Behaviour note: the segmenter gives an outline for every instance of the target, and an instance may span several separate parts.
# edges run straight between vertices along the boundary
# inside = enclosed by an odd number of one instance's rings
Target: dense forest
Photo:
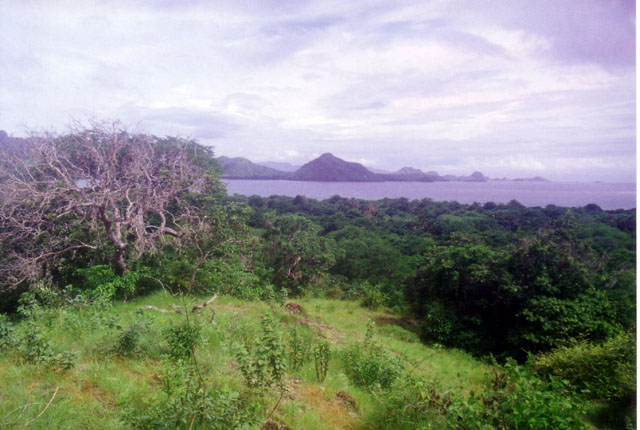
[[[318,383],[343,375],[352,392],[363,392],[350,413],[358,418],[342,428],[489,429],[635,428],[636,210],[605,211],[594,204],[579,208],[523,206],[516,201],[467,205],[429,200],[386,199],[373,202],[337,196],[321,201],[300,197],[226,195],[212,151],[193,141],[129,133],[117,125],[94,125],[61,135],[39,134],[27,139],[5,139],[0,142],[0,368],[13,369],[13,382],[46,380],[50,387],[88,363],[120,363],[153,369],[147,392],[115,401],[109,412],[119,428],[287,428],[294,423],[282,395],[293,380]],[[428,370],[434,354],[462,354],[486,373],[472,382],[453,387]],[[20,413],[21,403],[0,411],[5,427],[65,425],[65,415],[45,411],[56,403],[50,391],[28,415]],[[333,344],[328,333],[346,309],[363,315],[354,338]],[[13,396],[31,404],[29,388],[8,388],[10,373],[0,372],[0,403]],[[262,306],[253,326],[248,315],[244,326],[223,306]],[[230,383],[220,378],[212,347],[232,361]],[[387,330],[411,347],[418,352],[398,353],[383,334]],[[112,345],[106,349],[83,349],[64,337],[93,339],[80,342]],[[203,307],[212,308],[211,324],[216,317],[225,335],[208,325]],[[323,325],[309,323],[316,302],[318,318],[327,317]],[[148,311],[132,310],[132,303],[148,303]],[[87,427],[107,428],[98,418]],[[345,405],[356,401],[342,390]],[[394,320],[393,328],[380,322]]]

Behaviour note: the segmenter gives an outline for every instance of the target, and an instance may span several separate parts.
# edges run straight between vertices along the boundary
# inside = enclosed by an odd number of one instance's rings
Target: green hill
[[[372,182],[383,181],[378,175],[371,172],[359,163],[349,162],[343,160],[329,153],[325,153],[319,157],[305,164],[294,173],[294,179],[298,180],[307,181],[338,182]]]

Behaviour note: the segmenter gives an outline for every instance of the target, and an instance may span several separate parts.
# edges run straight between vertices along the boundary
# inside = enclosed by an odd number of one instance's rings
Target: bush
[[[289,342],[289,366],[291,370],[296,371],[300,369],[309,359],[311,352],[313,338],[311,334],[306,332],[302,333],[298,327],[294,326],[290,331]]]
[[[162,373],[161,378],[162,395],[155,397],[153,403],[143,408],[129,410],[125,415],[125,419],[135,428],[146,430],[164,430],[202,428],[217,430],[230,430],[251,428],[260,421],[260,407],[255,404],[249,404],[241,398],[240,394],[224,386],[218,387],[207,387],[194,367],[183,363],[173,364],[168,363]]]
[[[136,351],[138,347],[140,336],[140,328],[134,324],[122,330],[122,331],[118,337],[116,342],[112,350],[116,355],[123,356],[128,356],[133,355]]]
[[[545,429],[564,430],[581,430],[587,428],[580,418],[584,411],[583,405],[568,389],[564,381],[553,378],[543,381],[536,377],[526,368],[517,365],[514,360],[510,360],[500,368],[478,394],[473,393],[467,402],[457,402],[448,408],[447,420],[453,428],[468,430],[483,430],[491,428],[529,430]]]
[[[449,346],[455,346],[467,348],[471,350],[476,350],[480,341],[478,334],[473,329],[469,328],[458,318],[454,310],[445,308],[445,306],[438,302],[434,302],[429,307],[420,326],[421,337],[428,342],[433,342]]]
[[[495,372],[492,378],[488,380],[479,392],[471,393],[469,397],[449,391],[440,393],[435,383],[404,376],[381,400],[380,407],[370,416],[365,418],[371,429],[383,429],[394,428],[399,430],[420,429],[485,430],[499,429],[506,430],[582,430],[587,428],[580,418],[584,411],[578,399],[574,397],[564,384],[557,379],[552,378],[548,381],[543,381],[531,374],[529,370],[510,361]]]
[[[14,335],[14,331],[13,327],[11,323],[8,319],[6,315],[0,313],[0,351],[7,349],[12,347],[16,342]]]
[[[375,327],[374,321],[369,321],[365,338],[363,343],[354,345],[345,351],[343,355],[343,362],[347,375],[352,382],[357,385],[367,387],[374,387],[389,388],[395,381],[402,370],[402,366],[397,358],[390,356],[379,344],[375,343],[373,338]]]
[[[143,332],[148,332],[151,324],[143,312],[140,309],[136,311],[136,316],[133,322],[125,328],[118,327],[120,328],[121,332],[111,350],[114,354],[121,356],[130,356],[139,352],[140,343],[140,339]]]
[[[362,307],[363,306],[370,309],[377,309],[387,303],[388,299],[387,295],[383,293],[380,285],[375,285],[363,291]]]
[[[330,343],[326,340],[321,340],[317,342],[313,348],[313,352],[316,375],[319,382],[323,382],[325,379],[328,371],[328,367],[330,358]]]
[[[68,370],[74,367],[76,358],[76,354],[69,351],[65,351],[61,353],[55,353],[47,337],[41,331],[36,324],[30,321],[27,326],[27,330],[20,342],[21,346],[20,348],[25,362],[36,364],[44,364],[54,369],[64,370]]]
[[[345,352],[343,356],[343,363],[345,367],[347,376],[356,385],[366,387],[374,387],[389,388],[399,376],[402,367],[398,359],[391,357],[380,345],[374,344],[365,349],[360,345],[354,345]]]
[[[601,344],[595,344],[588,342],[580,342],[573,345],[561,348],[537,357],[533,365],[534,369],[542,375],[552,375],[567,380],[576,388],[583,391],[590,398],[607,402],[633,398],[636,391],[636,349],[635,338],[632,333],[625,333],[610,339]]]
[[[246,383],[250,388],[265,388],[274,384],[278,385],[282,384],[286,366],[286,351],[285,346],[282,340],[282,334],[271,315],[265,315],[261,321],[262,333],[260,337],[253,342],[253,347],[248,343],[246,344],[234,343],[235,356]]]
[[[434,382],[428,382],[422,379],[402,378],[400,383],[396,384],[385,396],[380,398],[380,404],[371,415],[364,417],[365,428],[384,430],[392,428],[398,430],[433,429],[447,429],[452,427],[447,425],[446,415],[453,398],[451,392],[444,394],[439,392]]]
[[[194,322],[191,324],[184,323],[177,325],[168,328],[165,333],[165,339],[167,340],[169,347],[169,356],[174,360],[187,360],[191,355],[196,346],[200,340],[200,331],[201,327]]]
[[[132,297],[136,290],[136,285],[140,278],[140,273],[133,271],[126,272],[123,276],[118,276],[109,265],[96,265],[85,269],[77,269],[75,273],[85,279],[85,288],[89,297],[96,299],[100,298],[109,300],[118,298],[126,300],[128,297]]]

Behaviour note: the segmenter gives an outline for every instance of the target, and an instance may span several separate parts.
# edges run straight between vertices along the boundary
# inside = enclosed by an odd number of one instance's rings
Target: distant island
[[[375,172],[356,162],[349,162],[339,158],[330,153],[326,153],[300,167],[285,163],[268,162],[262,163],[255,163],[245,158],[238,157],[232,158],[222,156],[217,159],[223,171],[221,177],[229,179],[281,180],[324,182],[447,182],[451,181],[474,182],[486,182],[492,179],[477,171],[468,176],[440,175],[434,171],[423,172],[419,169],[411,167],[404,167],[396,172],[388,173]],[[543,178],[537,177],[530,179],[515,179],[515,181],[547,181]]]

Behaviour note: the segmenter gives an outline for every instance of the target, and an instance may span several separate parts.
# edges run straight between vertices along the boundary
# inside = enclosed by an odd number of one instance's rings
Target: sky
[[[378,169],[393,171],[405,166],[446,174],[468,174],[477,170],[492,178],[541,176],[560,181],[634,182],[636,178],[636,137],[635,2],[631,0],[429,0],[418,1],[360,0],[248,0],[46,1],[0,0],[0,128],[19,138],[31,130],[63,131],[73,120],[116,120],[151,134],[188,136],[213,147],[216,155],[241,156],[256,161],[279,161],[300,165],[325,152]]]

